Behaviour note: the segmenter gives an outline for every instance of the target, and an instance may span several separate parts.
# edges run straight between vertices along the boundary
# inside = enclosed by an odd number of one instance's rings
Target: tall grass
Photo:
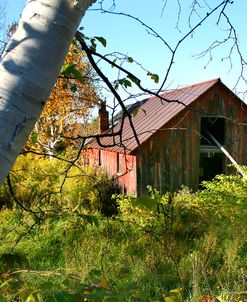
[[[115,201],[118,205],[119,214],[110,218],[101,214],[94,185],[77,170],[70,171],[70,175],[61,192],[50,195],[48,200],[40,199],[36,196],[43,196],[46,186],[57,190],[63,175],[61,166],[60,176],[52,176],[57,164],[47,166],[44,161],[41,169],[35,171],[42,176],[31,177],[23,174],[14,176],[20,183],[20,187],[13,183],[17,198],[31,211],[26,211],[15,205],[7,188],[3,187],[1,193],[5,204],[0,212],[0,301],[150,301],[205,301],[235,302],[246,301],[246,211],[243,210],[246,204],[246,181],[236,176],[221,176],[211,182],[205,183],[205,190],[195,193],[185,188],[172,196],[168,194],[163,196],[151,188],[150,195],[139,199],[129,196],[115,195]],[[25,192],[30,192],[30,187],[35,200],[25,200],[31,196]],[[92,175],[100,181],[102,176]],[[43,192],[39,194],[38,186]],[[34,183],[39,180],[39,186]]]

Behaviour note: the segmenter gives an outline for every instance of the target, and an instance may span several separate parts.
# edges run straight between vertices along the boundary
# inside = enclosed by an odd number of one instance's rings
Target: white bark
[[[50,93],[58,75],[65,58],[71,42],[82,17],[87,9],[96,0],[28,0],[20,20],[17,30],[9,42],[1,58],[0,65],[0,185],[8,173],[20,152],[35,124]]]

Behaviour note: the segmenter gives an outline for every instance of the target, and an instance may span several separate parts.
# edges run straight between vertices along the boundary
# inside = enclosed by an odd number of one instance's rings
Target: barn
[[[194,190],[198,189],[202,180],[209,180],[218,174],[229,174],[236,170],[229,164],[236,164],[243,165],[247,163],[247,105],[218,79],[214,79],[178,89],[172,90],[161,94],[162,99],[154,96],[130,106],[129,111],[135,131],[135,134],[127,116],[109,128],[108,112],[104,103],[99,111],[99,120],[100,132],[104,135],[101,139],[91,141],[87,150],[90,154],[90,164],[98,165],[105,169],[106,173],[118,183],[124,193],[142,195],[147,192],[147,186],[151,185],[163,193],[177,190],[183,185],[187,186]]]

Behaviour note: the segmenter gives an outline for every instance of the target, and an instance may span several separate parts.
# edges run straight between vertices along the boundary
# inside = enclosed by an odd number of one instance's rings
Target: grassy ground
[[[37,222],[32,215],[19,210],[1,210],[1,232],[2,242],[0,250],[1,286],[2,301],[246,301],[245,285],[246,279],[245,273],[246,249],[243,225],[238,223],[233,226],[225,225],[226,221],[214,221],[210,218],[210,224],[195,219],[178,222],[166,231],[163,221],[150,222],[143,210],[136,208],[137,213],[122,215],[112,218],[105,218],[99,215],[95,215],[95,221],[97,225],[89,223],[76,215],[46,218],[43,222]],[[174,300],[164,299],[170,293]],[[150,216],[158,217],[151,212]],[[134,216],[138,213],[138,219]],[[193,228],[197,223],[197,229]]]
[[[25,197],[30,198],[23,184],[17,196],[25,207],[16,206],[13,200],[0,210],[0,301],[21,301],[25,302],[52,301],[129,301],[204,302],[247,302],[246,283],[246,256],[247,252],[246,235],[246,201],[247,181],[238,177],[232,176],[216,178],[213,182],[205,183],[204,191],[193,193],[184,187],[178,194],[162,196],[157,192],[150,189],[150,195],[139,199],[128,196],[116,196],[115,201],[118,205],[119,214],[110,218],[105,217],[96,210],[100,205],[88,184],[82,181],[75,181],[71,177],[62,197],[59,193],[42,203],[36,202],[41,195],[31,193],[35,197],[32,207],[30,200],[25,202]],[[37,177],[38,187],[33,179],[32,186],[47,191],[43,182]],[[1,201],[9,198],[7,189],[2,187]],[[49,179],[43,177],[48,186],[54,180],[49,170]]]

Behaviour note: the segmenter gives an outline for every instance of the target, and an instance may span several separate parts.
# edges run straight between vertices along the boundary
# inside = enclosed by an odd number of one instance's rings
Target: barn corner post
[[[93,4],[96,0],[40,0],[32,1],[28,0],[22,14],[16,31],[10,39],[0,60],[0,172],[0,184],[2,184],[19,154],[35,124],[42,110],[56,80],[61,68],[72,40],[82,18],[89,6]]]

